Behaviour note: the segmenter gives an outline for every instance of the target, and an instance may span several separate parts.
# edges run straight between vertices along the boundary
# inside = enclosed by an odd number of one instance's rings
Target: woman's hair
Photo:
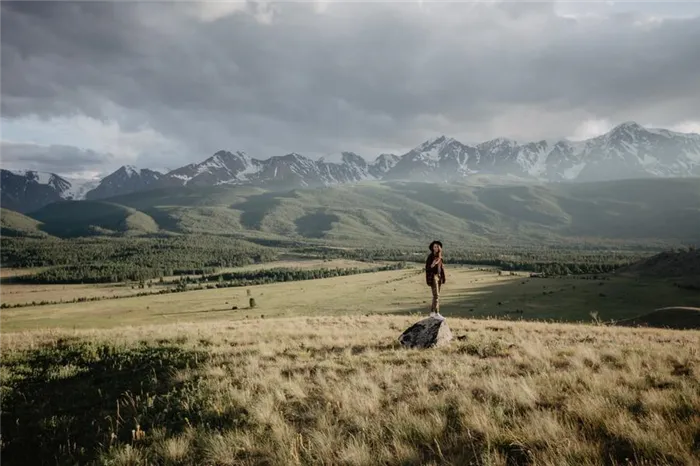
[[[442,257],[442,243],[438,241],[434,241],[429,245],[430,254],[434,256],[435,257]],[[433,250],[434,246],[438,246],[438,250],[437,255]]]

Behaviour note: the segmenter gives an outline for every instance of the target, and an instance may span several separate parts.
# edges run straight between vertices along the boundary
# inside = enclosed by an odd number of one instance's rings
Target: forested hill
[[[282,241],[359,246],[384,243],[414,245],[440,238],[454,245],[541,245],[554,244],[584,246],[588,244],[697,244],[700,240],[700,181],[696,179],[641,179],[609,182],[565,184],[502,185],[434,184],[411,182],[372,182],[332,187],[273,192],[259,188],[226,186],[193,188],[183,187],[159,189],[112,198],[106,201],[74,201],[54,203],[24,217],[3,215],[3,231],[45,233],[61,237],[188,234],[229,235],[244,239]]]

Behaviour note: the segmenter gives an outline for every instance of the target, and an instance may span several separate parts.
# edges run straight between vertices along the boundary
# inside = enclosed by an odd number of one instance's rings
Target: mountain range
[[[272,190],[350,184],[368,180],[453,182],[467,179],[475,175],[501,175],[528,182],[566,182],[609,181],[617,179],[700,176],[700,134],[675,132],[663,129],[646,128],[634,122],[626,122],[595,138],[575,142],[567,140],[520,143],[506,138],[499,138],[474,145],[467,145],[446,136],[437,137],[425,142],[403,155],[383,154],[371,162],[352,152],[343,152],[315,160],[296,153],[259,160],[241,152],[219,151],[200,163],[193,163],[165,173],[126,165],[99,181],[83,182],[66,179],[53,173],[1,170],[1,202],[3,207],[20,212],[31,212],[53,202],[64,200],[99,200],[153,189],[182,186],[195,187],[226,185],[248,185]]]
[[[455,247],[486,245],[541,247],[560,246],[588,249],[592,247],[634,248],[700,244],[700,184],[694,178],[665,178],[523,185],[494,183],[486,175],[466,182],[438,183],[391,181],[369,182],[279,191],[253,186],[234,185],[165,187],[113,197],[107,200],[88,200],[56,202],[25,215],[5,209],[0,212],[0,235],[32,237],[132,237],[200,234],[233,237],[266,244],[322,244],[349,247],[415,245],[439,238]]]

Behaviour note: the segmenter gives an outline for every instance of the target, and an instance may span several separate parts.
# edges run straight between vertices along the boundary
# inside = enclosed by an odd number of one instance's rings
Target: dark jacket
[[[434,259],[434,254],[430,253],[427,258],[425,266],[426,282],[428,286],[432,286],[434,277],[437,273],[440,278],[440,283],[443,284],[446,282],[446,278],[444,264],[444,257],[443,259],[443,263],[431,268],[431,265]]]

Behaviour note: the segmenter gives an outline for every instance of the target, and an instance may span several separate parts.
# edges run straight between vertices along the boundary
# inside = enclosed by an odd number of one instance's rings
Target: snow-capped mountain
[[[0,190],[1,198],[0,202],[2,207],[21,212],[29,212],[50,203],[65,200],[75,199],[77,185],[73,185],[70,181],[55,174],[28,170],[12,170],[0,169]]]
[[[393,154],[381,154],[369,167],[369,171],[372,176],[377,179],[381,179],[397,164],[401,157]]]
[[[292,153],[263,160],[252,158],[243,152],[235,152],[220,151],[202,162],[190,164],[165,174],[159,182],[159,186],[207,186],[227,184],[231,185],[250,184],[273,187],[300,187],[349,183],[370,179],[377,179],[396,162],[384,156],[378,159],[379,165],[369,164],[363,157],[351,152],[344,152],[323,157],[316,161],[297,153]]]
[[[417,179],[423,179],[432,181],[441,180],[446,177],[462,177],[467,175],[471,172],[467,167],[467,161],[476,155],[475,149],[465,145],[454,139],[441,136],[427,141],[400,157],[398,159],[392,168],[387,171],[384,177],[386,179],[400,179],[404,180]]]
[[[111,174],[102,179],[96,187],[84,193],[84,198],[90,200],[96,200],[148,189],[156,186],[163,174],[153,170],[147,169],[138,169],[131,165],[124,165]]]
[[[99,186],[103,179],[87,179],[79,178],[65,177],[64,179],[68,181],[72,187],[68,190],[66,199],[75,200],[81,200],[86,199],[86,194]]]
[[[322,157],[317,165],[319,165],[323,176],[324,184],[338,184],[351,183],[363,180],[372,179],[377,179],[372,173],[371,166],[364,158],[352,152],[343,152],[339,154],[335,154],[331,157]]]
[[[315,161],[296,153],[260,160],[248,157],[244,152],[233,153],[221,151],[200,164],[192,164],[167,174],[171,184],[251,184],[274,187],[303,187],[352,183],[367,180],[405,180],[454,181],[476,174],[510,175],[517,178],[541,181],[554,181],[597,180],[639,177],[670,176],[700,176],[700,135],[677,133],[666,130],[647,129],[635,123],[623,123],[604,135],[585,141],[577,142],[565,140],[528,142],[522,144],[510,139],[498,138],[475,145],[466,145],[452,138],[441,136],[429,140],[403,155],[382,154],[371,163],[353,152],[342,152],[326,155]]]
[[[183,185],[192,186],[208,186],[222,184],[246,182],[248,176],[258,171],[258,165],[244,152],[233,153],[221,150],[200,163],[193,163],[166,173],[159,184],[173,186]]]
[[[59,193],[65,195],[70,191],[71,183],[64,178],[52,173],[34,171],[32,170],[8,170],[14,175],[25,178],[27,183],[32,184],[36,184],[49,186]]]
[[[593,180],[609,180],[621,178],[642,177],[652,176],[657,177],[700,175],[700,135],[679,133],[661,129],[646,129],[633,121],[619,125],[607,134],[586,141],[578,155],[577,162],[581,169],[575,178],[580,181]]]
[[[445,136],[430,139],[403,155],[382,154],[371,163],[353,152],[342,152],[328,155],[316,160],[294,153],[262,160],[253,158],[242,152],[220,151],[200,163],[193,163],[163,174],[156,171],[125,166],[101,180],[98,186],[88,191],[89,185],[81,186],[86,199],[98,199],[155,188],[173,186],[251,185],[274,188],[326,186],[372,180],[414,180],[448,182],[464,179],[476,174],[502,175],[517,179],[554,182],[569,181],[588,181],[648,177],[677,177],[700,176],[700,135],[645,128],[633,122],[618,125],[606,134],[584,141],[555,140],[520,143],[509,139],[499,138],[474,145],[467,145]],[[2,170],[2,202],[4,207],[25,212],[62,199],[80,199],[82,195],[76,184],[56,175],[31,172],[14,173]]]
[[[576,142],[567,140],[530,142],[522,144],[509,139],[498,138],[473,146],[465,145],[453,139],[443,136],[429,140],[404,155],[386,175],[385,179],[423,179],[445,181],[456,180],[475,173],[486,174],[509,175],[532,180],[555,182],[564,181],[589,181],[647,177],[673,177],[700,176],[700,135],[679,133],[661,129],[647,129],[633,122],[628,122],[619,125],[606,134],[584,141]]]
[[[0,185],[2,197],[1,202],[2,207],[21,212],[25,212],[62,199],[61,194],[71,186],[68,182],[53,174],[31,171],[8,170],[0,169]]]

